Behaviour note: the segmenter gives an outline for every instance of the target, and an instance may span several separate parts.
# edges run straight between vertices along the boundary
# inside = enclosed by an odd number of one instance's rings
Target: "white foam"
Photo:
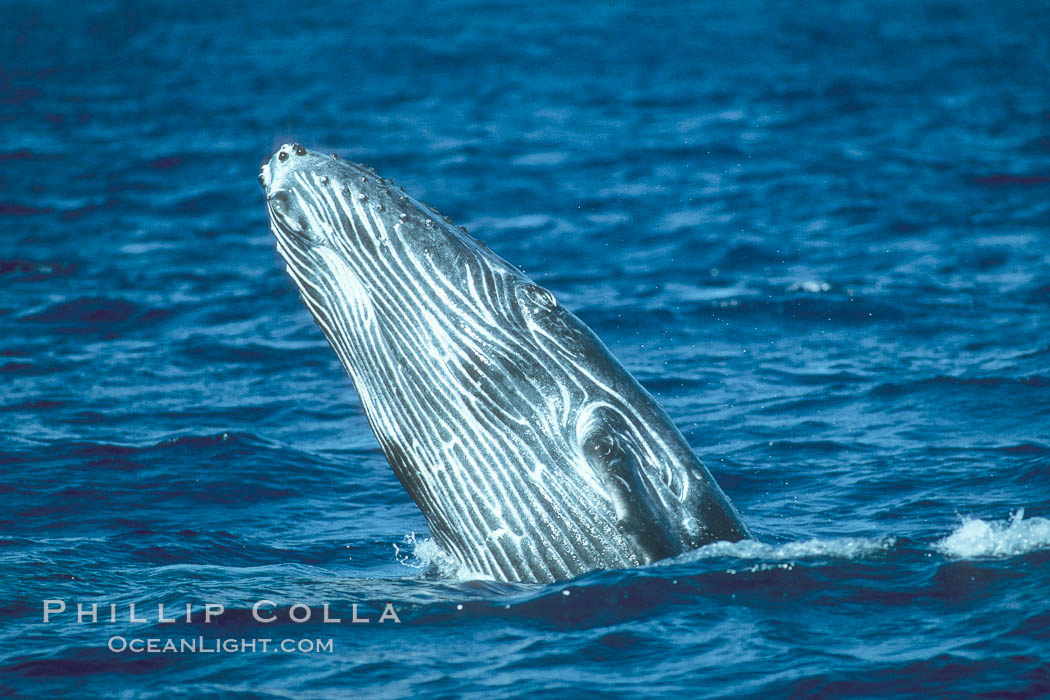
[[[991,557],[1011,557],[1039,549],[1050,548],[1050,520],[1039,517],[1024,519],[1024,508],[1015,512],[1007,521],[986,521],[974,518],[966,518],[958,528],[945,538],[934,545],[937,550],[949,556],[960,558]]]
[[[827,292],[831,289],[831,285],[827,281],[812,279],[792,283],[788,288],[788,291],[803,291],[813,293]]]
[[[473,572],[442,549],[430,538],[418,539],[413,531],[405,536],[401,544],[394,544],[395,557],[399,563],[407,567],[419,570],[422,574],[430,574],[440,578],[462,581],[492,580],[491,576]]]
[[[878,554],[892,549],[897,540],[892,537],[871,538],[840,538],[816,539],[778,544],[768,544],[752,540],[733,542],[716,542],[671,558],[655,562],[652,566],[665,566],[677,563],[707,559],[724,558],[754,562],[754,566],[740,566],[740,571],[774,568],[792,568],[797,561],[809,559],[854,559]],[[404,536],[402,543],[394,545],[396,560],[403,565],[442,579],[458,581],[493,580],[491,576],[480,574],[469,569],[443,550],[430,538],[418,539],[414,532]],[[729,573],[738,573],[734,567]]]
[[[816,539],[778,544],[768,544],[753,540],[744,540],[736,542],[715,542],[681,556],[690,560],[708,559],[724,557],[747,560],[782,561],[818,558],[853,559],[880,553],[891,549],[897,541],[892,537],[878,537],[876,538],[840,538]]]

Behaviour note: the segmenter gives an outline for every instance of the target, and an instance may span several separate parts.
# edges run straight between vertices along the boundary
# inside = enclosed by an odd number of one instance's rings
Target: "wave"
[[[21,281],[34,281],[51,278],[51,277],[68,275],[78,271],[78,266],[71,262],[49,261],[38,261],[13,258],[9,259],[0,259],[0,276],[6,276]]]
[[[1050,548],[1050,519],[1039,517],[1024,519],[1024,509],[1020,508],[1005,521],[987,521],[976,518],[968,518],[952,533],[935,544],[935,549],[948,556],[959,558],[973,558],[988,557],[1003,558],[1015,556],[1037,550]]]
[[[755,540],[732,542],[720,541],[653,563],[652,567],[665,567],[716,559],[743,562],[755,562],[761,570],[764,564],[791,564],[808,560],[856,560],[888,553],[895,549],[899,541],[895,536],[885,535],[867,538],[848,537],[804,540],[782,543],[766,543]],[[968,518],[947,536],[928,545],[936,552],[951,558],[1005,558],[1050,548],[1050,519],[1039,517],[1025,519],[1023,507],[1002,522]],[[493,580],[489,577],[477,574],[445,552],[430,538],[417,538],[415,533],[410,533],[394,546],[397,561],[407,567],[420,571],[424,577],[458,581]]]
[[[55,332],[61,334],[89,334],[99,332],[113,333],[131,328],[139,328],[147,324],[168,319],[174,314],[170,308],[144,306],[121,298],[108,298],[87,296],[58,302],[42,308],[36,307],[23,311],[16,316],[20,321],[45,324],[55,327]]]
[[[1027,376],[983,376],[965,377],[941,375],[917,379],[904,383],[883,383],[871,388],[869,395],[883,397],[903,395],[911,392],[929,389],[963,387],[998,388],[1025,387],[1042,388],[1050,386],[1050,377],[1034,374]]]
[[[892,549],[896,542],[896,538],[888,536],[871,538],[841,538],[815,539],[777,544],[769,544],[753,540],[744,540],[736,542],[717,542],[704,546],[675,558],[673,562],[692,561],[722,557],[748,560],[782,561],[819,558],[854,559],[875,555]]]
[[[872,538],[842,538],[816,539],[778,544],[766,544],[753,539],[734,542],[716,542],[652,564],[656,567],[670,566],[710,559],[726,558],[738,560],[768,562],[791,562],[809,559],[856,559],[880,554],[892,550],[897,538],[885,536]],[[443,550],[430,538],[419,539],[414,532],[405,536],[400,544],[394,544],[395,557],[401,565],[420,571],[423,577],[460,581],[494,580],[489,576],[475,573]]]

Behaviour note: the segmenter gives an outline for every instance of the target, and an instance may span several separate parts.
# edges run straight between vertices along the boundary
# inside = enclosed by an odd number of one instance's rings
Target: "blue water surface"
[[[136,1],[3,3],[0,50],[0,692],[20,695],[362,697],[726,696],[1050,695],[1050,7],[1038,2],[626,2],[244,3]],[[292,140],[370,164],[452,218],[554,293],[596,331],[671,414],[761,542],[711,546],[657,565],[541,586],[482,582],[447,564],[379,450],[343,370],[301,303],[275,252],[256,171],[276,146]],[[331,640],[331,650],[194,653],[110,651],[113,638]],[[256,600],[276,602],[277,622],[259,623],[250,612]],[[191,622],[159,622],[157,604],[178,615],[191,605]],[[98,622],[77,622],[76,605],[100,604]],[[43,623],[45,600],[64,600],[68,610]],[[310,622],[289,622],[292,604],[311,607]],[[204,604],[222,604],[226,612],[205,624]],[[389,601],[401,622],[377,621]],[[321,623],[324,603],[343,624]]]

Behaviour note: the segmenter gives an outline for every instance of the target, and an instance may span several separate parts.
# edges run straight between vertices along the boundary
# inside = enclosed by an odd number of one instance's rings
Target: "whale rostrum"
[[[507,581],[546,582],[571,578],[593,569],[630,567],[650,563],[717,540],[737,540],[751,536],[739,515],[665,413],[586,325],[559,304],[554,296],[461,229],[365,167],[288,143],[273,155],[260,174],[278,250],[304,302],[352,380],[371,427],[396,476],[421,509],[436,543],[473,573]]]

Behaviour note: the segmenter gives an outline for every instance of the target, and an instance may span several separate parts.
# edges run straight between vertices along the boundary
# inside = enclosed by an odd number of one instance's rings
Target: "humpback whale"
[[[422,511],[435,543],[475,574],[505,581],[546,582],[568,579],[591,570],[639,566],[719,540],[735,541],[752,536],[733,506],[662,409],[585,324],[558,303],[554,296],[470,235],[368,168],[294,144],[283,145],[259,172],[277,248],[302,299],[353,382],[368,421],[397,478]]]

